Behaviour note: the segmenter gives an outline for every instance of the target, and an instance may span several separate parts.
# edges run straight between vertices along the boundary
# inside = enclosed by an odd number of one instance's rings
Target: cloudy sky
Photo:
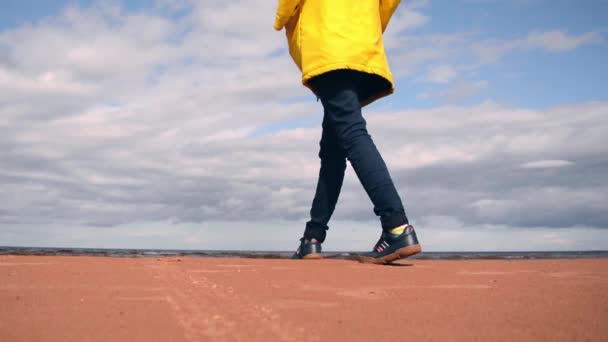
[[[309,91],[300,85],[300,74],[286,52],[284,33],[272,30],[276,1],[162,0],[150,1],[2,0],[0,16],[0,246],[34,246],[288,250],[295,249],[306,221],[316,184],[322,108]],[[404,1],[384,34],[389,60],[397,81],[397,93],[366,108],[368,128],[385,159],[425,250],[575,250],[608,249],[608,27],[608,2],[603,0],[453,0]],[[349,166],[341,199],[331,223],[325,250],[368,250],[375,243],[381,227],[368,198]]]

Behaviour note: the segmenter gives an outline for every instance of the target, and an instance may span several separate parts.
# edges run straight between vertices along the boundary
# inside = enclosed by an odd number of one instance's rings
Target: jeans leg
[[[328,117],[329,123],[334,127],[339,144],[345,153],[370,199],[374,205],[374,213],[381,218],[382,229],[387,230],[408,223],[402,202],[397,192],[385,163],[367,130],[365,118],[363,118],[357,92],[355,87],[343,82],[337,82],[337,87],[323,94],[321,98]]]
[[[322,126],[323,128],[319,154],[321,164],[317,186],[310,213],[311,220],[307,222],[305,231],[304,238],[308,239],[315,238],[321,242],[325,241],[327,225],[334,211],[343,183],[346,166],[346,155],[342,148],[340,147],[334,130],[329,123],[326,111],[325,113]]]

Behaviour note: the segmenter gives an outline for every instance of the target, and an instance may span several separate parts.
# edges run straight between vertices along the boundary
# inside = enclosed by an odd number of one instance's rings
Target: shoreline
[[[58,247],[20,247],[0,246],[0,255],[45,256],[97,256],[120,257],[161,257],[184,256],[203,258],[213,258],[217,257],[232,258],[275,259],[289,259],[294,251],[254,251],[232,250],[186,250],[164,249],[137,249],[115,248],[80,248]],[[475,251],[462,251],[424,252],[411,258],[413,260],[541,260],[564,259],[597,259],[608,258],[608,251],[596,250],[598,251],[501,251],[497,252]],[[327,259],[336,259],[349,260],[354,258],[360,251],[324,251],[323,256]]]

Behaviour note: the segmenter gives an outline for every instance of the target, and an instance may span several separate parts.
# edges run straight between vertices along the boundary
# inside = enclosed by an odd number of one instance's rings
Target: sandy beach
[[[219,258],[128,258],[53,256],[5,256],[0,256],[0,341],[370,341],[577,341],[608,341],[608,259],[492,261],[435,261],[423,260],[403,261],[398,266],[375,266],[344,260],[305,261]]]

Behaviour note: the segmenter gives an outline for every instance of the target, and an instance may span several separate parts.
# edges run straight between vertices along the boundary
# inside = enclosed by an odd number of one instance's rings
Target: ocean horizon
[[[288,259],[293,255],[293,251],[236,250],[202,250],[180,249],[98,248],[52,247],[8,246],[0,246],[0,255],[74,256],[136,257],[178,257],[182,256],[197,257],[249,258],[270,259]],[[539,259],[569,259],[592,258],[608,258],[608,250],[592,250],[590,251],[439,251],[423,252],[410,259],[433,260],[481,260],[485,259],[498,260]],[[325,251],[322,256],[329,259],[351,259],[363,251]]]

